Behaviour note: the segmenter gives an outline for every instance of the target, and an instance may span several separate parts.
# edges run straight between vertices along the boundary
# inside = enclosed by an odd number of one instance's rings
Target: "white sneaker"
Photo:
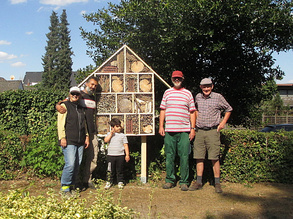
[[[106,182],[106,184],[104,188],[106,190],[110,189],[110,188],[112,185],[112,183],[108,182]]]
[[[118,188],[121,189],[125,188],[124,187],[124,186],[123,182],[119,182],[118,184]]]

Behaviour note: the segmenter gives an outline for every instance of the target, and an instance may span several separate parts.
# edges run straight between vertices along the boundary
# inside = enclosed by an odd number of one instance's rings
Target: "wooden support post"
[[[141,136],[141,181],[142,183],[146,183],[147,181],[147,145],[146,136]]]

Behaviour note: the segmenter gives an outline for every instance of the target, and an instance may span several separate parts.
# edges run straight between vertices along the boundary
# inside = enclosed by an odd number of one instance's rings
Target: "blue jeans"
[[[62,151],[64,155],[65,164],[63,170],[61,178],[61,190],[65,192],[70,191],[71,187],[75,186],[75,181],[78,174],[79,168],[80,165],[82,160],[83,154],[84,146],[67,145],[64,149],[62,146]]]

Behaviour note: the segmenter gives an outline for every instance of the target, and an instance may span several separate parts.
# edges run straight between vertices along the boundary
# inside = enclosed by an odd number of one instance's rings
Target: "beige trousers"
[[[92,178],[92,174],[95,169],[96,169],[97,165],[98,154],[99,150],[97,136],[95,135],[91,135],[90,138],[90,144],[88,148],[84,150],[84,155],[85,153],[84,159],[85,159],[83,163],[84,163],[84,167],[83,168],[84,172],[82,174],[82,182],[85,183],[91,182]]]

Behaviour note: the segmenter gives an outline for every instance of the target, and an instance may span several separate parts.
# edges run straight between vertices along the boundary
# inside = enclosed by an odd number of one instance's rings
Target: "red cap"
[[[180,71],[175,71],[172,73],[172,77],[178,77],[182,78],[183,77],[183,73]]]

